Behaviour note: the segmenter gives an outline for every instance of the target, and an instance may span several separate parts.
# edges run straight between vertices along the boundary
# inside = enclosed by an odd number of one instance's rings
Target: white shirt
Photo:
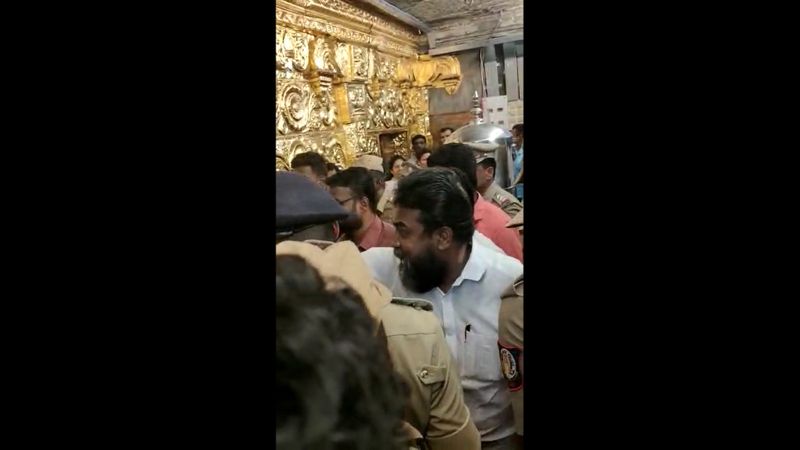
[[[501,295],[523,273],[523,265],[516,259],[482,245],[474,236],[472,251],[462,272],[446,295],[437,287],[425,293],[416,293],[406,289],[402,284],[399,273],[399,260],[393,254],[394,248],[373,248],[361,253],[370,268],[375,279],[389,288],[394,296],[426,299],[433,304],[433,310],[442,323],[446,341],[459,366],[465,402],[470,411],[473,421],[480,432],[482,441],[492,441],[508,437],[515,432],[513,417],[507,385],[501,370],[498,349],[498,321]]]
[[[490,239],[478,231],[476,229],[474,232],[473,241],[486,247],[491,250],[498,252],[501,254],[506,255],[504,251],[500,248]]]

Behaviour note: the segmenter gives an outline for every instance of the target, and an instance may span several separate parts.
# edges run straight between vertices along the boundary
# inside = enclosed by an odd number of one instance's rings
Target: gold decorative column
[[[411,136],[422,133],[430,140],[428,106],[428,88],[443,88],[452,94],[462,80],[458,60],[452,57],[432,58],[417,52],[426,39],[398,22],[358,8],[357,2],[308,0],[276,0],[276,170],[286,170],[295,154],[311,150],[320,153],[328,160],[347,168],[361,154],[385,155],[397,151],[408,156]]]

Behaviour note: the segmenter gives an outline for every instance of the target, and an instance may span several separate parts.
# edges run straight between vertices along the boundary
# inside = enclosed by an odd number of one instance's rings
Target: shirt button
[[[428,371],[426,370],[422,370],[420,374],[421,379],[422,378],[426,378],[428,375]]]

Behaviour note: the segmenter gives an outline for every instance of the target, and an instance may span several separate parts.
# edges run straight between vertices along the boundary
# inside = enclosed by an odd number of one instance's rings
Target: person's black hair
[[[476,164],[481,166],[485,169],[487,169],[491,167],[493,169],[492,174],[492,179],[494,180],[496,174],[497,164],[495,159],[490,157],[486,158]]]
[[[404,178],[399,182],[394,201],[395,205],[410,209],[420,210],[420,220],[426,233],[431,233],[437,229],[446,226],[453,230],[454,240],[463,243],[470,243],[474,232],[473,209],[474,187],[465,186],[467,181],[465,176],[457,174],[457,170],[440,167],[416,171]]]
[[[392,368],[385,341],[375,333],[376,324],[356,292],[342,283],[334,290],[328,288],[317,271],[297,255],[281,255],[276,258],[276,388],[276,440],[278,449],[308,449],[353,450],[384,449],[399,450],[407,447],[402,431],[405,401],[402,383]]]
[[[452,134],[455,130],[453,128],[449,127],[445,127],[440,129],[440,133],[442,133],[447,130],[449,130]]]
[[[430,150],[429,150],[425,147],[421,150],[412,147],[416,158],[417,158],[418,161],[426,152],[430,152]],[[416,135],[411,139],[412,145],[416,140],[421,139],[425,142],[425,143],[427,147],[427,139],[422,135]]]
[[[323,156],[315,152],[310,151],[298,154],[292,159],[291,164],[292,169],[296,169],[300,167],[309,166],[315,174],[323,179],[327,176],[327,162]]]
[[[469,178],[464,172],[459,169],[455,168],[448,168],[453,171],[454,171],[459,178],[461,182],[462,186],[467,193],[473,207],[477,200],[478,195],[477,187],[472,187]]]
[[[392,169],[394,165],[397,160],[401,160],[405,162],[405,158],[401,155],[397,154],[394,154],[389,161],[386,172],[387,174],[386,179],[387,181],[393,178],[392,171]]]
[[[385,185],[385,176],[384,172],[381,172],[374,170],[369,169],[369,173],[372,178],[375,185],[376,193],[376,198],[379,186],[381,186]]]
[[[328,178],[326,182],[329,187],[345,187],[350,189],[355,197],[359,198],[366,197],[368,201],[371,211],[377,212],[377,195],[374,180],[368,169],[361,167],[351,167]]]
[[[334,171],[337,173],[341,171],[340,170],[338,166],[335,163],[330,162],[326,163],[327,172]]]
[[[456,168],[462,171],[467,177],[473,190],[477,189],[477,185],[476,166],[474,154],[471,148],[466,145],[459,143],[451,143],[441,146],[437,152],[432,154],[428,160],[428,167],[441,167]]]
[[[519,135],[524,137],[523,128],[523,123],[518,123],[520,124],[517,124],[512,127],[512,131],[516,131]]]

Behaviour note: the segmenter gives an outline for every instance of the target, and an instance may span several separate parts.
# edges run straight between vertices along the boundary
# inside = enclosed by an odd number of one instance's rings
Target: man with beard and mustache
[[[276,254],[296,254],[314,263],[326,276],[339,278],[359,292],[385,338],[394,369],[408,388],[405,418],[411,428],[421,434],[429,450],[480,450],[480,436],[465,403],[457,367],[450,353],[438,319],[433,313],[430,302],[416,298],[394,298],[389,290],[371,277],[354,243],[348,241],[335,243],[339,230],[335,221],[345,218],[347,213],[328,192],[302,176],[285,172],[276,172],[276,217],[277,239]]]
[[[347,219],[340,221],[340,226],[345,238],[353,241],[358,247],[362,251],[375,247],[393,247],[396,240],[396,232],[394,226],[381,220],[377,213],[377,198],[373,179],[368,170],[362,167],[352,167],[331,177],[327,181],[331,194],[338,203],[348,210],[352,214]]]
[[[395,297],[415,297],[430,301],[442,325],[448,346],[460,365],[465,401],[480,432],[483,449],[518,449],[509,392],[497,357],[498,319],[503,292],[524,272],[520,261],[478,243],[473,222],[473,205],[469,192],[475,192],[471,187],[465,188],[463,178],[453,169],[437,167],[413,173],[399,182],[395,200],[397,211],[395,222],[399,242],[394,249],[374,248],[362,253],[376,280],[389,288]]]

